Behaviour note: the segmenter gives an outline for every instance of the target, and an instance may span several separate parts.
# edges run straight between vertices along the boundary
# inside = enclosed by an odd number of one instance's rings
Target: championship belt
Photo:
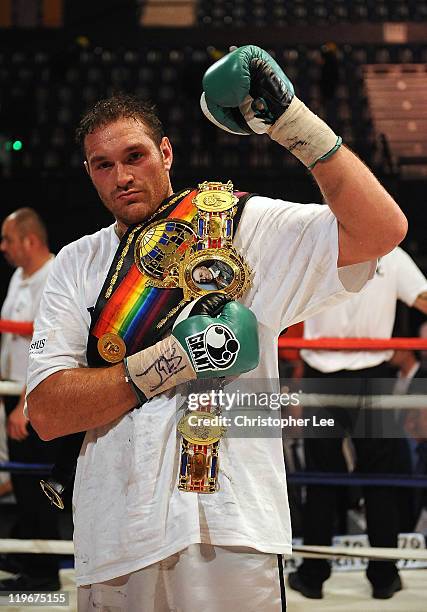
[[[226,184],[206,181],[199,185],[192,202],[195,208],[195,213],[191,223],[172,218],[151,224],[138,238],[135,245],[135,262],[140,272],[150,276],[149,285],[163,289],[180,288],[184,296],[175,309],[157,324],[158,329],[187,302],[212,291],[226,293],[232,300],[241,297],[251,284],[251,270],[234,248],[232,242],[234,231],[234,218],[238,210],[239,199],[233,192],[233,185],[230,180]],[[167,227],[171,228],[167,236]]]
[[[122,238],[94,308],[90,310],[91,320],[87,349],[88,367],[103,367],[120,362],[126,357],[154,344],[164,336],[188,301],[211,291],[222,291],[234,299],[240,298],[250,285],[251,271],[232,245],[232,239],[245,203],[251,194],[240,192],[233,193],[233,184],[225,183],[204,182],[195,189],[185,189],[169,197],[150,218],[140,224],[130,227]],[[73,476],[84,432],[64,437],[51,477],[42,483],[43,490],[55,505],[63,507],[62,495]],[[217,456],[218,440],[207,435],[206,444],[199,442],[193,449],[194,441],[184,439],[187,457],[191,459],[195,448],[204,447],[207,457]],[[196,471],[196,459],[188,461],[186,469],[192,469],[193,477],[188,487],[181,490],[195,490],[196,478],[201,470]],[[211,484],[212,492],[216,487],[217,461],[206,459],[214,479]]]
[[[224,292],[232,299],[240,298],[250,285],[251,270],[232,245],[233,219],[236,212],[237,197],[233,193],[233,186],[230,181],[226,184],[215,182],[205,182],[199,185],[199,190],[193,201],[198,210],[192,225],[196,232],[196,241],[186,252],[179,268],[179,283],[183,290],[185,299],[194,299],[210,291]],[[204,406],[195,411],[186,411],[179,422],[177,428],[182,437],[181,446],[178,489],[185,492],[213,493],[218,490],[219,445],[221,437],[226,433],[226,427],[221,424],[221,412],[219,406],[212,410],[208,407]]]
[[[218,407],[204,406],[194,411],[187,411],[180,420],[177,428],[182,437],[181,446],[180,463],[178,489],[182,491],[204,493],[215,493],[218,489],[218,478],[219,448],[220,438],[226,434],[226,428],[221,422],[221,412]]]
[[[149,219],[142,224],[129,229],[122,240],[94,310],[89,334],[87,355],[89,365],[103,366],[120,362],[123,358],[154,344],[165,334],[187,302],[212,291],[222,291],[232,299],[240,298],[250,285],[251,272],[232,244],[237,219],[251,194],[233,193],[233,186],[230,180],[227,184],[208,182],[201,183],[197,189],[188,189],[172,197]]]

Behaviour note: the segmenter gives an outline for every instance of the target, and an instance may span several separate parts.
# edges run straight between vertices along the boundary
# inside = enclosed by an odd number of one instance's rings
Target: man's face
[[[122,228],[138,223],[149,217],[172,192],[169,175],[173,157],[170,143],[167,138],[163,138],[159,148],[152,139],[148,130],[142,122],[129,118],[123,118],[99,128],[85,137],[86,168],[95,187],[106,208],[112,213]]]
[[[17,225],[15,220],[8,218],[3,222],[1,233],[1,237],[0,250],[9,264],[15,267],[21,266],[25,263],[27,255],[27,247],[25,242],[25,238],[22,237],[18,230]]]
[[[203,283],[207,283],[212,282],[213,279],[213,275],[211,271],[205,266],[198,266],[193,272],[193,278],[196,282]]]

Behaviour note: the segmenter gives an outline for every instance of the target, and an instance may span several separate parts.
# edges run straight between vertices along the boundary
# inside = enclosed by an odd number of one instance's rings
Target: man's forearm
[[[407,228],[406,218],[397,204],[362,161],[348,149],[342,147],[328,159],[317,163],[312,172],[328,204],[339,221],[339,266],[354,264],[381,256],[392,250],[405,236]]]
[[[82,368],[63,370],[53,374],[37,386],[27,397],[28,414],[31,422],[40,437],[46,441],[57,437],[90,429],[110,423],[130,410],[137,402],[131,385],[126,383],[123,363],[114,366],[106,368]]]

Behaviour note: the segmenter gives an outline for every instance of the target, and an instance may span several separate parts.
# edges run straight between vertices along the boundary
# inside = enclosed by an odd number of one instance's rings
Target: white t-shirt
[[[219,491],[210,495],[181,492],[177,489],[180,441],[176,431],[177,410],[183,402],[179,393],[159,396],[106,426],[87,432],[78,463],[74,493],[76,583],[80,585],[103,581],[134,571],[165,558],[194,543],[207,542],[217,545],[241,545],[272,553],[291,553],[291,533],[281,438],[260,439],[222,438],[220,446]],[[337,273],[338,236],[336,220],[327,206],[302,205],[256,196],[246,204],[233,244],[254,271],[252,285],[241,301],[255,313],[259,323],[261,358],[260,367],[244,376],[248,378],[273,379],[278,377],[277,350],[278,335],[283,328],[348,295]],[[57,257],[41,303],[33,344],[41,347],[30,352],[28,393],[55,371],[86,366],[86,345],[90,319],[88,309],[95,304],[118,245],[118,240],[111,226],[65,247]],[[358,291],[376,268],[371,262],[343,269],[347,290]]]
[[[14,321],[31,322],[35,319],[44,286],[53,260],[53,255],[42,267],[29,277],[24,278],[22,268],[17,268],[11,277],[6,298],[1,309],[1,318]],[[6,380],[13,380],[25,384],[27,371],[28,355],[31,337],[8,333],[1,335],[1,353],[0,357],[1,379]]]
[[[347,301],[306,320],[304,324],[304,338],[311,339],[326,337],[349,338],[390,338],[393,330],[397,303],[398,298],[411,307],[419,294],[427,289],[427,279],[406,252],[398,247],[380,259],[375,276],[359,294],[353,296]],[[345,369],[356,370],[373,367],[391,359],[394,351],[337,351],[303,350],[301,353],[302,359],[312,367],[326,373]]]

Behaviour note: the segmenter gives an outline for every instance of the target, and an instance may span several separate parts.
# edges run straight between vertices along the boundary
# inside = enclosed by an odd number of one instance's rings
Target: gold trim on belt
[[[204,182],[198,186],[198,192],[193,201],[198,210],[192,224],[196,237],[195,243],[186,251],[178,269],[178,283],[184,293],[184,300],[195,299],[211,291],[224,292],[232,299],[239,299],[251,285],[251,270],[241,255],[237,252],[232,243],[233,233],[233,218],[237,211],[238,198],[233,194],[233,184],[229,180],[226,184],[217,182]],[[182,491],[204,493],[213,493],[218,490],[219,441],[227,429],[217,422],[218,416],[211,413],[204,407],[196,412],[186,412],[178,424],[178,432],[182,434],[178,489]],[[197,424],[190,424],[196,420]]]

